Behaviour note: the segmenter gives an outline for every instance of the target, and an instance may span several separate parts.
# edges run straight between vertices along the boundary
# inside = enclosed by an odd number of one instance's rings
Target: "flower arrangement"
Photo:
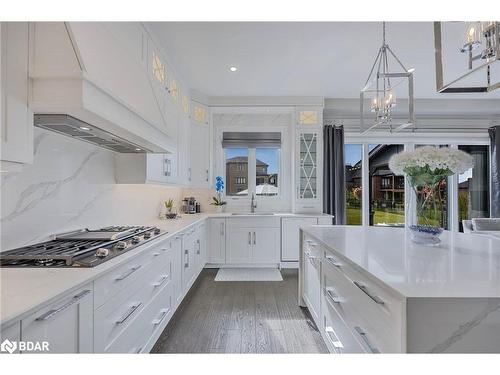
[[[213,203],[212,201],[211,205],[219,206],[223,206],[228,202],[223,201],[222,196],[224,188],[224,182],[222,177],[220,176],[216,176],[215,183],[216,196],[213,197]]]
[[[389,162],[389,167],[394,174],[401,175],[406,175],[408,183],[412,188],[416,196],[416,213],[409,211],[410,221],[416,220],[416,224],[410,225],[413,241],[424,244],[436,244],[440,242],[438,238],[442,231],[439,224],[441,220],[436,220],[444,211],[444,198],[441,193],[446,189],[446,178],[455,174],[463,173],[473,167],[474,161],[470,155],[460,150],[449,148],[441,148],[434,146],[425,146],[411,151],[403,152],[392,156]]]

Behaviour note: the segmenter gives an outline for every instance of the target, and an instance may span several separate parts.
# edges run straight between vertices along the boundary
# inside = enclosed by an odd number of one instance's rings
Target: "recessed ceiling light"
[[[239,69],[235,66],[231,66],[230,69],[231,72],[235,72]]]
[[[408,68],[408,73],[413,73],[415,70],[415,68],[410,68],[409,70]]]
[[[82,126],[78,127],[82,130],[83,130],[87,131],[91,129],[88,127]]]
[[[139,148],[135,148],[136,151],[141,151],[141,149]]]

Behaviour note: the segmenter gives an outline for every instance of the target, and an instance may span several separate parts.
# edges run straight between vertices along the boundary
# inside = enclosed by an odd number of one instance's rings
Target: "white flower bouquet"
[[[412,233],[412,239],[416,242],[423,244],[436,244],[440,242],[438,237],[442,232],[440,220],[444,211],[444,204],[445,200],[442,195],[442,190],[446,187],[445,180],[448,176],[463,173],[474,166],[474,160],[470,155],[462,151],[446,147],[442,148],[434,146],[425,146],[409,151],[393,155],[389,161],[389,167],[396,175],[406,174],[408,183],[416,194],[416,214],[410,208],[407,213],[410,218],[409,222],[416,220],[415,224],[409,226]]]

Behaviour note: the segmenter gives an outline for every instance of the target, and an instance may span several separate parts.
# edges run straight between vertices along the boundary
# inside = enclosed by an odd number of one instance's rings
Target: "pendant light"
[[[386,42],[386,23],[382,22],[382,43],[360,95],[360,106],[361,132],[365,133],[372,130],[381,129],[385,129],[391,132],[401,130],[410,126],[415,126],[413,95],[413,73],[414,69],[407,69],[393,52]],[[408,97],[407,112],[402,115],[398,112],[398,119],[395,120],[393,110],[397,107],[396,92],[396,88],[406,86]],[[368,106],[370,110],[369,114],[365,112]],[[404,107],[400,103],[399,107]]]

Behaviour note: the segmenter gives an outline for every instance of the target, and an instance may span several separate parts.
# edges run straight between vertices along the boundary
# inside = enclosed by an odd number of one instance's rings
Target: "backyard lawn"
[[[376,210],[374,216],[374,223],[377,224],[387,223],[388,224],[394,224],[396,223],[401,224],[405,222],[405,218],[404,213],[387,212]],[[362,223],[361,218],[361,208],[347,208],[346,211],[347,220],[346,224],[351,225],[359,225]]]

